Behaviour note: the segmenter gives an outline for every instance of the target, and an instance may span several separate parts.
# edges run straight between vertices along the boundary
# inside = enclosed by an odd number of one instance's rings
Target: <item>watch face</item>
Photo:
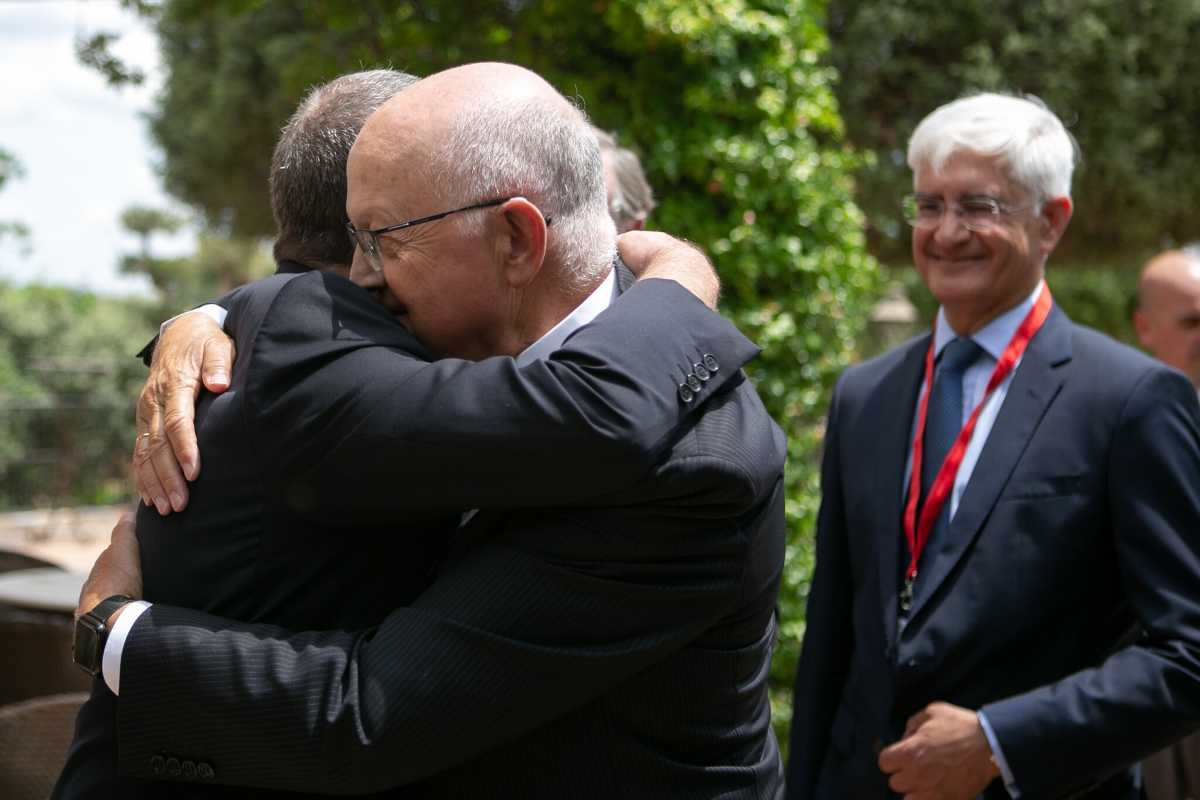
[[[85,671],[94,676],[100,672],[100,651],[101,637],[95,627],[95,623],[86,617],[81,617],[76,622],[73,646],[73,660]]]

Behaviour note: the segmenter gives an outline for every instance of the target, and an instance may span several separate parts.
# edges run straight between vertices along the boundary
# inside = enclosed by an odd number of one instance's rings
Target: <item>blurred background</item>
[[[490,59],[520,63],[543,74],[639,157],[659,203],[646,225],[697,241],[715,259],[726,288],[722,309],[765,349],[752,372],[768,406],[790,437],[788,513],[792,534],[782,606],[784,627],[774,669],[777,731],[785,737],[818,499],[817,467],[827,395],[840,369],[920,331],[935,307],[912,271],[898,199],[911,188],[903,151],[915,123],[935,106],[976,89],[1038,94],[1067,122],[1083,153],[1074,188],[1077,213],[1049,268],[1056,299],[1074,319],[1132,342],[1129,319],[1137,269],[1156,250],[1200,238],[1200,5],[1193,0],[872,0],[817,2],[777,0],[438,0],[304,4],[266,0],[55,0],[35,3],[0,0],[0,65],[7,87],[0,95],[0,550],[26,553],[75,569],[86,569],[131,490],[128,463],[133,437],[133,402],[145,371],[134,355],[166,317],[271,271],[267,168],[278,131],[308,88],[344,72],[387,65],[422,75],[462,62]]]

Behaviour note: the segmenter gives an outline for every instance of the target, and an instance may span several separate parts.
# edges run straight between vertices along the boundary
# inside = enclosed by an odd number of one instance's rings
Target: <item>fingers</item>
[[[907,761],[903,747],[903,742],[898,742],[883,749],[878,756],[877,763],[880,769],[886,774],[891,774],[897,772]]]
[[[231,368],[235,355],[235,348],[232,339],[222,333],[221,335],[213,336],[206,340],[204,344],[202,367],[201,371],[205,388],[216,394],[222,393],[229,388],[230,382]]]
[[[907,738],[916,732],[924,723],[930,719],[930,710],[933,706],[928,706],[910,717],[907,722],[905,732],[903,738]]]
[[[617,240],[619,254],[622,260],[636,276],[640,276],[653,260],[665,250],[684,245],[681,241],[661,232],[645,231],[630,231],[619,236]]]
[[[136,486],[139,496],[146,505],[153,505],[162,516],[186,508],[188,497],[187,482],[170,443],[164,434],[166,426],[156,404],[151,405],[147,416],[143,416],[139,400],[139,433],[135,442],[133,460]],[[147,393],[144,389],[143,400]]]
[[[156,461],[156,466],[161,468],[160,477],[172,478],[177,474],[186,476],[188,480],[194,480],[200,469],[200,455],[194,427],[195,405],[200,389],[199,383],[188,381],[178,381],[166,387],[161,397],[162,409],[162,432],[166,439],[162,461]],[[175,488],[182,489],[186,498],[186,484]],[[152,429],[152,440],[156,432]]]

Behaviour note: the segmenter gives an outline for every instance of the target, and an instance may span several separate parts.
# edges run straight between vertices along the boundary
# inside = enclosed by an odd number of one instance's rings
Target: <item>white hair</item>
[[[1031,95],[1022,97],[991,93],[984,93],[966,97],[941,106],[923,119],[910,138],[907,156],[908,165],[914,172],[925,166],[939,173],[952,155],[962,151],[997,158],[1004,164],[1013,180],[1036,196],[1045,199],[1070,195],[1072,174],[1078,155],[1077,145],[1060,120],[1041,100]]]
[[[548,234],[547,262],[559,269],[570,290],[590,286],[610,268],[616,249],[616,230],[608,212],[603,170],[598,144],[584,113],[574,106],[563,107],[549,98],[535,98],[519,102],[501,98],[464,109],[458,116],[440,155],[443,191],[453,189],[454,202],[474,202],[521,195],[538,207],[551,222]],[[478,217],[463,214],[462,225],[479,224]]]

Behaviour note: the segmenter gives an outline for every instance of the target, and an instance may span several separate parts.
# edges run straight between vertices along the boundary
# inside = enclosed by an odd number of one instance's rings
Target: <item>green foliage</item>
[[[0,281],[0,433],[0,508],[106,501],[129,496],[128,456],[134,436],[133,400],[144,377],[144,367],[130,354],[130,343],[147,341],[153,330],[133,302],[100,298],[85,292],[38,286],[15,288]]]
[[[822,62],[828,46],[823,30],[823,3],[794,0],[549,0],[542,2],[361,2],[353,4],[175,0],[146,10],[158,32],[168,76],[157,108],[152,114],[153,133],[164,152],[167,189],[204,212],[208,220],[240,234],[266,234],[272,230],[266,203],[267,167],[277,132],[309,86],[351,70],[392,65],[421,75],[468,61],[501,60],[526,65],[581,102],[600,127],[619,129],[622,143],[639,143],[647,175],[661,201],[652,225],[697,242],[717,260],[725,286],[724,309],[764,350],[752,371],[768,408],[790,437],[786,508],[792,533],[781,601],[783,629],[775,670],[778,730],[785,732],[811,554],[811,535],[818,501],[817,459],[828,392],[835,377],[855,355],[855,342],[880,285],[877,265],[865,252],[861,215],[852,202],[850,173],[859,161],[846,147],[832,87],[837,74]]]
[[[24,172],[20,162],[10,153],[0,148],[0,190],[10,179],[22,177]],[[0,241],[7,237],[11,237],[20,241],[27,241],[29,234],[28,226],[18,221],[10,220],[0,220]]]
[[[1074,182],[1076,213],[1058,257],[1082,262],[1108,259],[1113,252],[1134,253],[1155,249],[1165,240],[1181,242],[1196,238],[1200,228],[1194,211],[1200,204],[1200,129],[1200,51],[1194,46],[1200,35],[1200,5],[1193,0],[1137,0],[1119,3],[1108,0],[963,0],[953,3],[919,0],[831,0],[829,18],[832,62],[842,75],[838,92],[851,141],[878,154],[863,174],[861,200],[872,224],[873,245],[882,259],[901,261],[905,239],[897,199],[912,188],[903,153],[916,122],[939,105],[976,90],[1020,91],[1038,95],[1061,116],[1080,144],[1084,159]]]
[[[155,257],[152,253],[152,240],[155,235],[176,233],[187,221],[170,211],[133,205],[122,213],[121,222],[124,228],[140,238],[139,253],[125,256],[121,259],[121,272],[146,275],[159,293],[159,303],[147,308],[153,319],[163,319],[225,293],[234,287],[271,273],[275,263],[261,239],[224,236],[204,230],[199,234],[196,252],[188,256],[172,258]]]

